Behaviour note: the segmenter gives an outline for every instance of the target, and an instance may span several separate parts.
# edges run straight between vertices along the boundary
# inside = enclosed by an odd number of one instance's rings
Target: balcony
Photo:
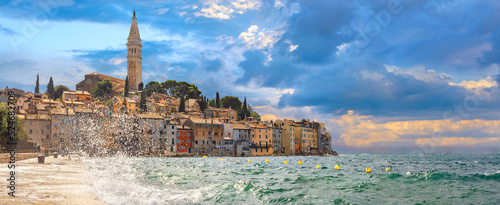
[[[263,145],[256,143],[251,143],[249,147],[252,148],[262,148],[273,147],[273,144],[269,144],[265,145],[267,144],[261,144]]]

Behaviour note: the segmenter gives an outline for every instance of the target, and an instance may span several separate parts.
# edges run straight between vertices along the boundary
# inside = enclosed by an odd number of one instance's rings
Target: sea
[[[109,204],[500,204],[500,154],[341,154],[337,156],[224,157],[186,157],[178,158],[156,157],[121,157],[87,158],[82,159],[87,168],[89,182],[95,194],[103,201]],[[371,169],[371,173],[365,173],[367,167]],[[337,164],[340,169],[334,169]]]

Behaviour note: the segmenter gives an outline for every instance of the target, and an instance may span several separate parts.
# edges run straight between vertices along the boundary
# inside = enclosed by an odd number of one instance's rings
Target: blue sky
[[[334,137],[334,149],[344,152],[500,152],[500,96],[498,91],[500,54],[500,4],[493,0],[466,1],[462,0],[407,1],[399,0],[349,1],[240,0],[236,1],[212,0],[188,1],[94,1],[49,0],[45,3],[19,0],[0,2],[0,88],[7,86],[33,91],[36,74],[39,73],[43,91],[51,75],[56,85],[63,84],[73,89],[86,73],[97,72],[122,78],[126,75],[126,44],[133,10],[136,10],[143,46],[143,82],[172,80],[194,82],[209,98],[214,98],[217,91],[223,96],[230,95],[247,98],[251,105],[267,119],[290,118],[299,120],[303,118],[323,122]]]

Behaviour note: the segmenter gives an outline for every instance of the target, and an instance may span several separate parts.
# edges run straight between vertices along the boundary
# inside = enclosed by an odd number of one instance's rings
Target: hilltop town
[[[206,99],[194,84],[169,80],[161,83],[154,81],[144,84],[142,80],[142,45],[136,18],[134,13],[127,44],[127,77],[122,79],[95,72],[85,75],[83,80],[75,85],[74,91],[62,85],[55,87],[51,77],[45,94],[39,93],[39,79],[37,74],[35,93],[8,87],[0,91],[0,102],[7,102],[7,94],[10,90],[15,93],[17,115],[26,134],[24,142],[36,152],[50,151],[63,153],[74,152],[84,152],[92,156],[109,155],[120,153],[135,156],[168,156],[193,155],[243,156],[298,155],[317,155],[332,154],[331,138],[323,123],[303,119],[299,121],[287,119],[268,121],[261,121],[258,114],[252,111],[245,98],[243,103],[236,97],[226,96],[221,99],[218,92],[215,99]]]

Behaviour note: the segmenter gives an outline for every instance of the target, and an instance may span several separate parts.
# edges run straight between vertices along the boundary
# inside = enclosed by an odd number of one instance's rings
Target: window
[[[187,142],[188,143],[192,142],[188,139]]]
[[[195,140],[195,144],[198,144],[198,140]]]
[[[41,125],[44,125],[44,122],[42,120]]]
[[[29,134],[32,134],[32,129],[29,129]]]
[[[188,138],[190,135],[189,131],[187,134]]]
[[[172,144],[175,144],[175,140],[173,138],[172,140]]]
[[[181,133],[177,132],[177,136],[180,136],[180,134]]]
[[[44,130],[42,128],[41,133],[42,134],[44,134]]]
[[[172,131],[172,135],[175,135],[174,132],[175,131]]]
[[[177,139],[177,143],[180,143],[180,139]]]
[[[30,120],[30,125],[32,125],[32,120]]]
[[[265,135],[266,139],[268,138],[267,135]]]
[[[173,152],[173,147],[172,145],[170,151]]]
[[[261,135],[259,135],[259,138],[261,138]]]
[[[172,124],[172,129],[174,129],[174,126]]]

